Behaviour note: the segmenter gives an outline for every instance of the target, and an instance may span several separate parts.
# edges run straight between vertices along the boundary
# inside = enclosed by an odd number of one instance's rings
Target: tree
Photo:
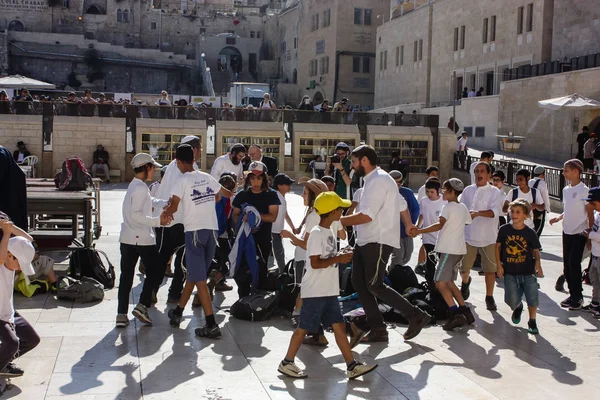
[[[77,79],[77,76],[74,70],[68,76],[68,85],[72,87],[76,90],[80,88],[82,84],[82,82],[81,81]]]
[[[90,83],[96,80],[103,79],[105,75],[104,70],[104,61],[100,54],[97,50],[92,48],[87,50],[84,54],[84,63],[88,66],[88,71],[86,75],[87,78]]]

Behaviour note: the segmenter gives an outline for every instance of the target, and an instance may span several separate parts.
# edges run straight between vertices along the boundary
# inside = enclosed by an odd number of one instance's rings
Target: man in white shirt
[[[398,311],[410,324],[404,335],[404,340],[409,340],[418,335],[423,327],[428,324],[431,318],[427,313],[409,303],[404,297],[382,282],[386,272],[386,267],[393,249],[400,247],[400,215],[405,225],[406,231],[410,232],[414,227],[408,211],[406,202],[399,192],[395,181],[389,174],[377,167],[377,154],[372,146],[362,145],[352,151],[352,163],[357,175],[364,178],[364,189],[359,203],[354,214],[342,217],[341,221],[344,226],[360,226],[357,236],[353,259],[352,282],[362,304],[371,330],[362,340],[368,342],[388,342],[388,335],[385,323],[377,305],[377,297]],[[359,340],[351,340],[351,346],[356,345]],[[355,339],[361,335],[353,335]]]
[[[491,151],[485,151],[481,153],[480,158],[480,162],[485,162],[491,165],[492,161],[493,161],[494,153]],[[476,180],[474,170],[478,163],[476,162],[475,162],[471,164],[470,169],[471,184],[474,185]]]
[[[497,188],[489,184],[491,173],[491,166],[486,162],[477,162],[475,168],[475,183],[465,188],[459,200],[471,211],[472,223],[465,228],[465,238],[467,245],[467,253],[463,259],[461,272],[462,278],[461,293],[464,299],[468,299],[470,294],[469,287],[471,281],[470,272],[478,253],[481,254],[481,261],[486,283],[486,306],[488,310],[493,311],[497,309],[493,296],[497,266],[495,260],[495,250],[499,221],[499,217],[502,213],[501,207],[503,195]]]
[[[474,88],[472,89],[470,89],[472,90],[468,92],[468,96],[467,96],[468,98],[475,97],[476,97],[476,92]]]
[[[548,187],[545,178],[545,168],[542,166],[535,166],[533,173],[534,178],[529,181],[529,187],[536,189],[543,200],[545,208],[545,211],[533,210],[534,220],[534,228],[539,238],[543,231],[546,218],[546,214],[551,212],[551,206]]]
[[[219,180],[222,174],[226,172],[234,173],[238,179],[238,184],[242,184],[244,180],[242,160],[246,154],[246,149],[244,145],[239,143],[232,146],[228,154],[225,154],[217,158],[214,162],[210,172],[210,175],[217,180]]]
[[[426,169],[425,174],[426,172],[426,181],[430,178],[439,178],[439,168],[435,166],[431,166]],[[420,203],[423,198],[427,197],[426,192],[426,185],[424,184],[419,188],[417,196],[417,201]]]
[[[468,135],[466,131],[462,131],[461,138],[457,141],[456,150],[457,154],[458,152],[459,164],[459,168],[461,169],[465,169],[466,167],[467,145],[467,140],[468,142],[467,135]]]
[[[185,238],[183,223],[183,216],[181,210],[174,214],[172,223],[164,227],[156,228],[156,241],[161,259],[166,271],[169,261],[176,251],[173,279],[169,290],[168,299],[169,302],[178,302],[183,289],[184,279],[183,271],[181,267],[184,250]],[[169,200],[178,181],[183,175],[177,167],[176,160],[173,160],[168,166],[166,172],[156,193],[156,197],[161,200]],[[187,136],[182,139],[181,144],[189,144],[193,149],[194,155],[194,159],[198,160],[201,154],[201,143],[199,137],[195,136]],[[162,209],[155,208],[154,215],[156,216],[162,212]],[[194,169],[198,171],[198,165],[194,163]],[[158,285],[155,290],[158,291]]]
[[[503,208],[504,213],[508,213],[510,203],[519,198],[525,199],[531,206],[530,217],[525,219],[525,225],[531,229],[535,229],[534,220],[534,210],[541,211],[545,211],[544,200],[537,189],[532,188],[528,185],[530,174],[529,170],[525,169],[519,169],[516,174],[516,179],[517,187],[511,190],[506,196]]]

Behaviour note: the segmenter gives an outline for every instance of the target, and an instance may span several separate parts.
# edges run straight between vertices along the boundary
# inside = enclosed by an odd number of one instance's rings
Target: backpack
[[[261,321],[269,319],[277,307],[278,296],[278,292],[266,292],[262,293],[252,294],[239,299],[231,307],[230,312],[233,317],[244,320],[251,321]]]
[[[535,186],[531,188],[532,192],[533,204],[535,204],[536,203],[537,189]],[[514,188],[511,192],[512,192],[512,201],[515,201],[518,197],[518,188]],[[539,184],[539,180],[537,183],[536,181],[536,185]]]
[[[107,289],[112,289],[115,285],[115,270],[113,266],[105,253],[96,249],[82,248],[76,248],[70,253],[69,270],[69,276],[76,279],[81,279],[84,277],[91,277],[103,285]],[[100,253],[104,256],[108,265],[108,269],[100,258]]]
[[[411,267],[407,266],[395,265],[390,270],[387,276],[391,282],[390,286],[397,292],[401,294],[408,288],[419,287],[419,283],[416,275]]]
[[[296,301],[300,293],[300,286],[295,283],[295,279],[290,273],[284,272],[277,277],[276,287],[279,292],[278,307],[288,312],[292,312],[295,307]],[[286,265],[286,271],[293,271],[294,260],[290,260]]]
[[[600,160],[600,143],[599,141],[596,145],[593,156],[594,156],[594,159],[599,160]]]
[[[449,308],[446,302],[443,298],[439,291],[435,290],[431,290],[426,296],[424,302],[434,311],[430,315],[436,320],[444,320],[448,318]]]
[[[278,269],[272,269],[267,272],[267,277],[265,285],[265,289],[270,292],[274,291],[279,290],[278,284],[277,281],[278,279],[280,274]]]
[[[65,160],[62,165],[62,171],[55,175],[54,181],[56,186],[59,190],[74,191],[84,190],[93,185],[91,176],[87,171],[86,167],[81,159],[77,157],[72,157]]]
[[[81,303],[100,301],[104,299],[104,289],[103,285],[94,279],[89,277],[82,277],[80,281],[70,277],[62,277],[57,286],[57,299],[74,300]]]
[[[350,264],[346,264],[348,265],[342,272],[340,286],[340,288],[342,292],[342,296],[348,296],[354,293],[355,293],[351,280],[352,270],[352,265]]]

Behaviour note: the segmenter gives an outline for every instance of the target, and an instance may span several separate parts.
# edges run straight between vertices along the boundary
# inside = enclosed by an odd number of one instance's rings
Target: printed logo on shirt
[[[215,192],[209,187],[207,187],[205,192],[202,192],[194,188],[192,190],[191,198],[195,205],[197,205],[205,203],[210,201],[214,199],[215,195]],[[197,184],[193,187],[203,186],[205,186],[201,184]]]
[[[506,254],[507,252],[506,261],[507,263],[511,263],[518,264],[526,262],[527,258],[528,248],[527,242],[523,236],[517,235],[507,235],[505,242]]]
[[[573,192],[572,194],[572,198],[575,199],[577,198],[578,193],[577,192]]]

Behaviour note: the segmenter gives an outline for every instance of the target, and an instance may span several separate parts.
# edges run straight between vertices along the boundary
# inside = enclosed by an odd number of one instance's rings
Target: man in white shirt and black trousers
[[[400,247],[400,215],[408,232],[414,228],[407,207],[407,203],[398,191],[396,183],[390,175],[377,166],[377,154],[372,146],[362,145],[352,151],[352,165],[358,176],[364,178],[364,187],[360,201],[354,214],[340,218],[343,226],[356,226],[357,236],[353,260],[352,283],[363,306],[370,331],[361,341],[368,342],[388,342],[388,335],[386,326],[377,303],[377,297],[398,311],[410,323],[404,335],[404,340],[410,340],[419,334],[423,327],[429,323],[431,316],[412,304],[405,298],[383,282],[386,271],[386,267],[393,249]],[[363,335],[353,325],[352,348],[360,341]]]

